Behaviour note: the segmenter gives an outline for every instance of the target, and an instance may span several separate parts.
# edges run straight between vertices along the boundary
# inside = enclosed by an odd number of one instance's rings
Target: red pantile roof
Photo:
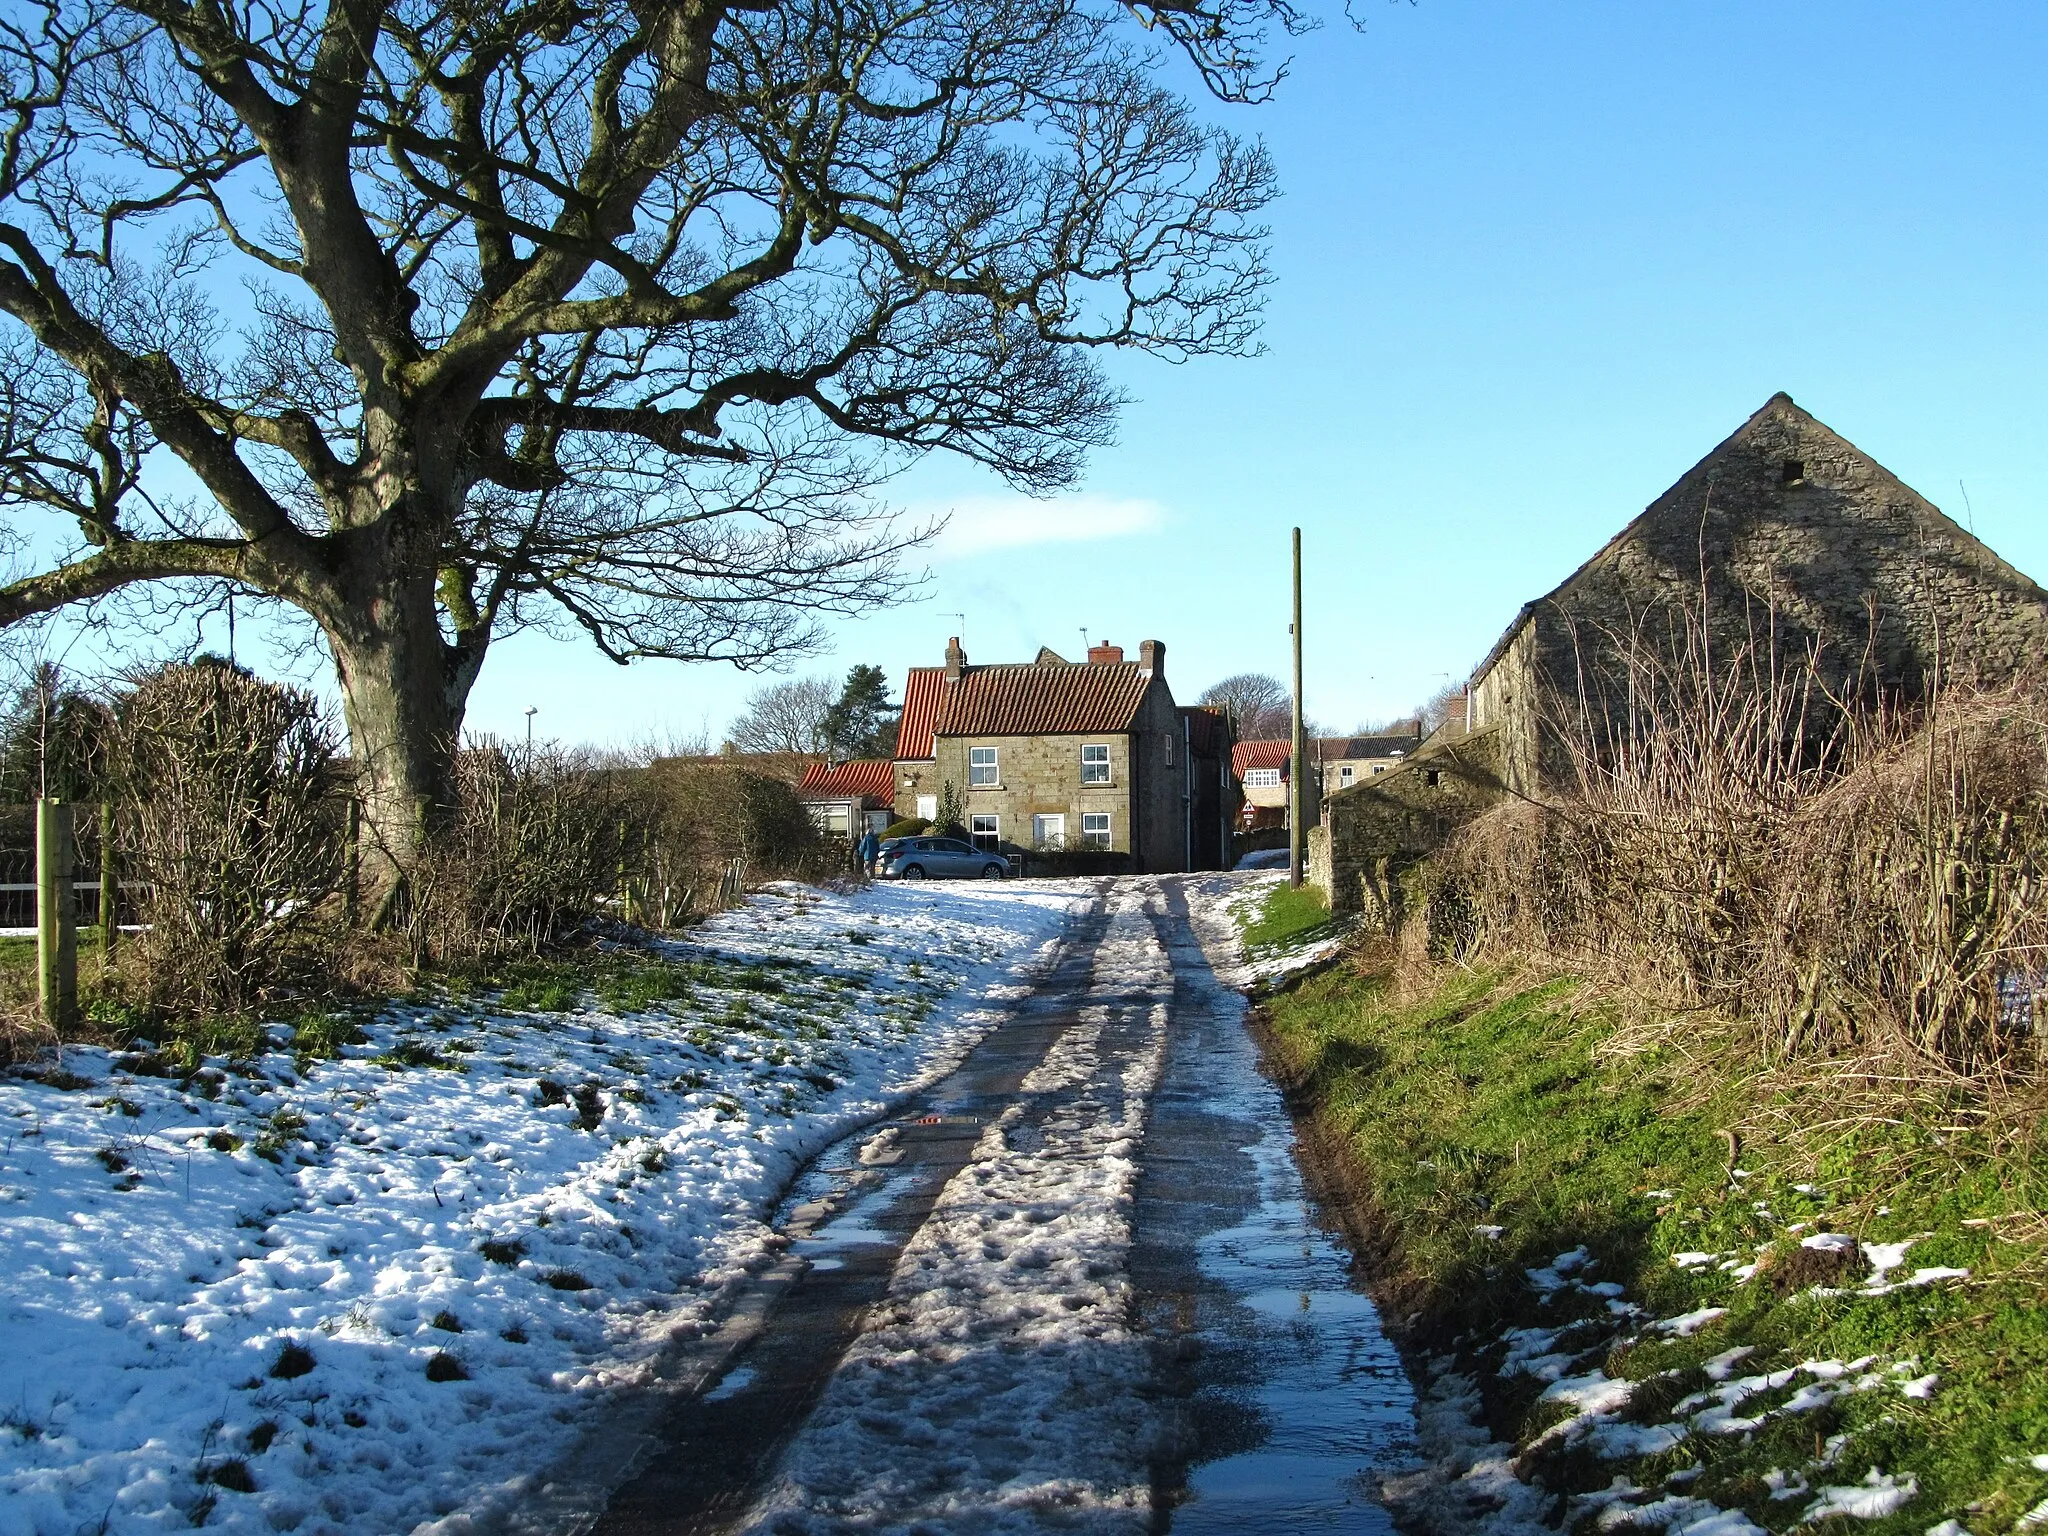
[[[906,681],[895,756],[897,760],[929,760],[935,756],[934,727],[945,682],[944,667],[917,667],[909,669]]]
[[[1291,753],[1291,742],[1287,740],[1242,741],[1233,748],[1232,759],[1233,773],[1240,781],[1251,768],[1280,768],[1284,774],[1289,768]]]
[[[885,760],[852,760],[835,765],[814,764],[807,770],[799,787],[799,796],[808,799],[857,798],[893,800],[895,790],[893,761]]]
[[[981,736],[1116,732],[1129,729],[1153,675],[1134,663],[1007,664],[970,668],[943,693],[935,724],[936,734]]]

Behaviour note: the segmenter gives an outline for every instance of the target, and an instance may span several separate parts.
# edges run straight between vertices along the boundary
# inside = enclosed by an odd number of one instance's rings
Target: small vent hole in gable
[[[1795,459],[1785,459],[1781,465],[1781,484],[1787,486],[1799,485],[1805,481],[1805,467],[1803,461]]]

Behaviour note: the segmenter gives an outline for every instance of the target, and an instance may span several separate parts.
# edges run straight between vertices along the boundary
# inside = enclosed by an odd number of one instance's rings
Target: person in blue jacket
[[[872,878],[879,851],[880,839],[871,827],[858,842],[856,853],[861,873],[867,877]]]

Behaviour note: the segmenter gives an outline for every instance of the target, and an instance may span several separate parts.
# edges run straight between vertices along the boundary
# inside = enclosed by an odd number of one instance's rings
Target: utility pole
[[[1304,877],[1305,824],[1303,818],[1303,779],[1306,768],[1304,745],[1301,553],[1301,530],[1297,525],[1292,532],[1293,609],[1290,629],[1293,657],[1292,733],[1289,784],[1289,882],[1294,888],[1302,885]]]

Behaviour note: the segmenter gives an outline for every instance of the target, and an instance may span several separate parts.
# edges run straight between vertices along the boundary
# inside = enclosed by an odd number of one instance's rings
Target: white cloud
[[[1082,494],[1041,501],[1018,494],[969,497],[920,509],[927,514],[949,516],[950,522],[933,550],[938,559],[958,559],[995,550],[1046,544],[1092,541],[1154,532],[1166,524],[1166,510],[1153,500]]]

